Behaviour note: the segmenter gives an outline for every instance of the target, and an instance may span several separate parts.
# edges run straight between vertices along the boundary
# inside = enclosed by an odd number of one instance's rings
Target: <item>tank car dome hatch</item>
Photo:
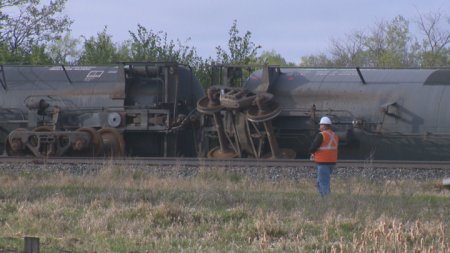
[[[450,69],[444,69],[440,70],[437,70],[430,74],[426,80],[424,84],[427,85],[450,85]]]
[[[295,83],[295,86],[303,85],[308,83],[312,81],[306,76],[302,73],[307,73],[311,71],[316,71],[318,70],[305,69],[301,72],[297,71],[297,69],[293,68],[281,68],[279,74],[276,79],[276,86],[285,85],[289,85]],[[262,80],[263,70],[257,70],[250,75],[245,84],[245,88],[252,91],[256,90],[259,85],[261,84]],[[273,92],[276,92],[277,88],[275,87]]]

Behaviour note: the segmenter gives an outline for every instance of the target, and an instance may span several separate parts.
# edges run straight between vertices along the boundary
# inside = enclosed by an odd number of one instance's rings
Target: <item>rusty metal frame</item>
[[[126,122],[125,129],[126,130],[139,130],[162,131],[168,131],[170,130],[170,126],[166,124],[163,124],[166,126],[158,126],[150,124],[150,119],[154,118],[156,118],[151,116],[162,115],[166,116],[166,121],[169,120],[170,113],[170,109],[132,109],[130,110],[126,110],[127,117],[132,116],[130,115],[135,115],[137,116],[135,117],[140,119],[140,125],[135,125],[127,123]]]

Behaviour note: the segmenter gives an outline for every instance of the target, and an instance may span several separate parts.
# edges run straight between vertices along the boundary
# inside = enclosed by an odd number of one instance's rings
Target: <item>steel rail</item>
[[[304,159],[260,159],[246,158],[224,159],[192,158],[180,158],[171,157],[167,158],[155,157],[115,158],[101,158],[97,157],[87,158],[70,157],[62,158],[47,158],[25,157],[8,157],[2,156],[0,159],[0,164],[11,163],[46,164],[98,164],[96,165],[107,164],[137,166],[169,166],[212,167],[224,168],[233,167],[281,167],[279,168],[288,167],[315,167],[314,162]],[[395,169],[441,169],[450,170],[450,161],[405,161],[383,160],[339,160],[337,164],[337,168],[351,168],[372,169],[376,168]]]

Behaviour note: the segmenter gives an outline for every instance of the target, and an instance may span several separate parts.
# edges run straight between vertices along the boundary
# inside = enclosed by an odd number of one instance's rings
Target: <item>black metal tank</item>
[[[165,156],[174,156],[178,155],[195,156],[197,148],[192,136],[195,131],[192,127],[197,120],[195,107],[196,101],[204,94],[203,89],[189,67],[175,63],[145,63],[125,63],[101,66],[16,66],[2,65],[0,71],[0,141],[6,148],[7,153],[13,155],[55,156],[72,155],[99,155],[107,153],[114,155]]]
[[[281,108],[281,112],[273,121],[273,126],[281,147],[294,149],[298,157],[307,158],[308,148],[317,130],[320,117],[326,115],[331,117],[334,129],[340,136],[339,159],[345,159],[446,160],[450,160],[450,69],[316,69],[294,68],[273,68],[268,89]],[[245,88],[252,91],[258,90],[261,85],[266,85],[262,80],[262,70],[253,73],[245,84]]]

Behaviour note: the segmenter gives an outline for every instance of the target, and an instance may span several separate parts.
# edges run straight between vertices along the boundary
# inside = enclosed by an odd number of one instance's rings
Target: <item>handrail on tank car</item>
[[[67,71],[66,70],[65,66],[63,65],[61,65],[62,68],[64,72],[66,77],[68,80],[71,85],[72,83],[72,81],[69,76]]]
[[[356,67],[357,72],[363,84],[367,84],[367,83],[361,72],[360,67]]]
[[[1,64],[0,70],[2,74],[2,78],[0,78],[0,82],[2,86],[4,89],[5,90],[7,89],[6,78],[4,70],[4,66],[5,65]]]

